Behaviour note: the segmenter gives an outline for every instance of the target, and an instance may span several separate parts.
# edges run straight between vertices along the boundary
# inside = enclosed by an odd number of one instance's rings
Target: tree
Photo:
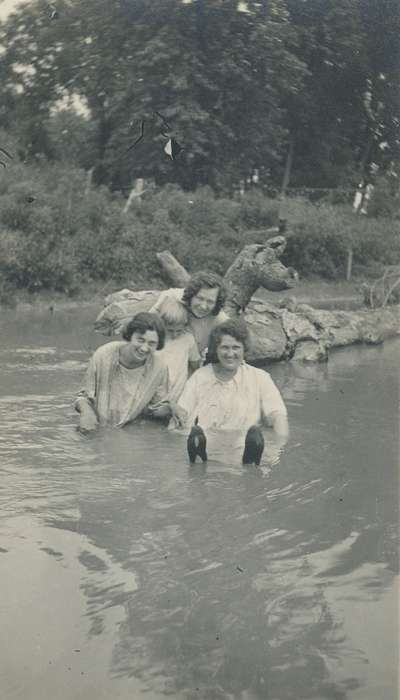
[[[303,73],[302,63],[290,51],[288,18],[283,0],[253,5],[248,13],[238,12],[236,0],[201,0],[188,4],[175,0],[130,3],[105,0],[88,0],[84,3],[60,1],[58,19],[51,22],[44,0],[38,0],[15,13],[2,27],[1,42],[4,48],[0,64],[7,77],[7,88],[11,93],[17,80],[18,93],[15,107],[22,108],[27,147],[34,151],[40,149],[52,156],[51,149],[45,138],[44,125],[52,107],[66,95],[78,94],[87,106],[96,136],[95,178],[118,187],[129,187],[135,177],[153,177],[160,183],[175,181],[188,189],[206,183],[221,188],[229,186],[261,164],[275,163],[281,156],[281,144],[285,136],[281,103],[284,96],[299,89]],[[155,110],[163,114],[185,148],[180,159],[172,163],[166,159]],[[145,122],[145,136],[135,149],[126,153],[128,145],[136,138],[141,120]],[[28,73],[20,73],[20,64],[30,65]]]

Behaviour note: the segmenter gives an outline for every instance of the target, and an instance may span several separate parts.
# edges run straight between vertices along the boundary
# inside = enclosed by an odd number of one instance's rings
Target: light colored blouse
[[[189,362],[200,362],[201,359],[194,336],[190,332],[186,332],[175,338],[166,338],[164,348],[157,353],[162,358],[168,369],[170,386],[169,400],[176,401],[181,395],[189,375]]]
[[[184,435],[188,434],[196,418],[206,434],[208,458],[226,462],[237,462],[241,457],[247,431],[251,426],[262,422],[269,426],[273,414],[287,415],[287,411],[279,391],[268,373],[243,362],[234,377],[228,381],[221,381],[215,374],[211,364],[198,369],[189,379],[177,404],[188,412],[187,418],[182,428],[177,428],[173,418],[170,422],[169,429]]]
[[[202,318],[198,318],[191,313],[189,309],[185,306],[188,312],[188,321],[190,329],[195,339],[200,354],[203,354],[208,345],[208,340],[211,330],[221,323],[229,318],[225,312],[221,310],[217,315],[208,315]],[[149,312],[158,312],[163,302],[166,298],[171,297],[182,303],[184,289],[180,288],[172,288],[162,292]]]
[[[222,381],[216,376],[211,363],[199,369],[190,377],[178,402],[179,406],[186,410],[188,414],[185,427],[188,432],[197,416],[199,425],[204,429],[247,431],[252,425],[262,422],[269,424],[273,413],[287,415],[287,411],[280,393],[270,376],[265,370],[254,367],[243,362],[238,369],[235,376],[230,381]]]
[[[131,369],[125,368],[119,361],[119,350],[126,345],[128,341],[114,341],[105,344],[97,349],[91,358],[76,403],[83,397],[87,398],[92,404],[97,413],[100,424],[110,423],[115,426],[121,427],[139,416],[148,407],[154,408],[167,400],[169,388],[168,369],[158,353],[149,356],[142,367]]]

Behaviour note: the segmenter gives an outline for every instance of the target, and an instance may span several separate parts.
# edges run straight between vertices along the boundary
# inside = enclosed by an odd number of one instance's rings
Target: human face
[[[211,288],[205,288],[200,289],[198,293],[192,297],[190,305],[191,312],[198,318],[209,316],[215,307],[219,291],[219,287]]]
[[[235,373],[244,359],[244,347],[242,343],[230,335],[223,335],[217,348],[216,352],[220,368],[230,373]]]
[[[169,339],[174,339],[180,336],[185,332],[186,326],[184,323],[165,323],[166,333]]]
[[[149,355],[154,353],[157,349],[159,341],[157,332],[153,330],[146,330],[145,332],[135,331],[132,336],[126,349],[126,358],[133,364],[144,364]]]

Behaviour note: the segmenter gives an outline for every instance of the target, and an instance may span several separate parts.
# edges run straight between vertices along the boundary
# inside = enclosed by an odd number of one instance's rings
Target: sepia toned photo
[[[399,700],[399,585],[400,147],[400,4],[391,0],[0,0],[0,700]]]

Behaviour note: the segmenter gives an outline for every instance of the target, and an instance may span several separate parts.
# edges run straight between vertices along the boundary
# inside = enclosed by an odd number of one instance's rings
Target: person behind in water
[[[210,331],[228,317],[222,309],[226,299],[226,294],[221,276],[204,270],[193,274],[185,288],[171,288],[161,293],[157,301],[150,311],[157,313],[165,298],[173,298],[179,301],[188,311],[188,321],[190,329],[196,341],[199,352],[204,358]]]
[[[188,312],[186,307],[174,297],[170,296],[164,298],[158,308],[158,313],[164,324],[166,332],[164,348],[158,352],[168,368],[169,374],[169,399],[172,403],[179,398],[190,374],[200,367],[201,359],[196,342],[188,326]]]
[[[145,313],[137,313],[126,326],[122,334],[123,340],[109,342],[99,347],[91,357],[82,386],[75,403],[75,408],[80,413],[79,428],[82,432],[89,432],[104,424],[122,427],[147,412],[158,419],[172,414],[168,400],[169,384],[167,367],[157,350],[163,350],[165,339],[165,329],[163,323],[157,314]]]
[[[246,433],[251,426],[262,423],[272,428],[280,444],[286,442],[289,433],[286,407],[278,389],[269,375],[265,370],[253,367],[245,362],[245,355],[249,348],[249,332],[244,321],[240,319],[229,319],[216,327],[211,331],[208,344],[208,364],[197,370],[188,380],[175,408],[174,415],[170,423],[170,429],[177,429],[186,436],[196,421],[205,432],[207,439],[207,452],[212,459],[213,444],[225,436],[228,449],[243,451]]]

